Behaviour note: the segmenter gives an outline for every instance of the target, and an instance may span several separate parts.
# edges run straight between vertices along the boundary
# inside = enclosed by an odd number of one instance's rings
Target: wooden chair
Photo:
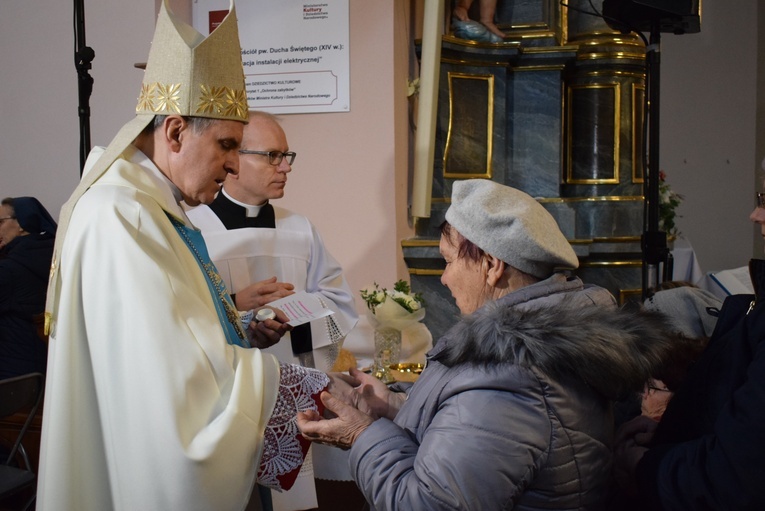
[[[26,375],[0,380],[0,417],[6,418],[22,412],[26,415],[25,419],[14,441],[8,456],[0,467],[0,500],[4,499],[33,486],[36,480],[36,474],[23,445],[22,441],[38,411],[42,399],[44,388],[44,375],[40,373],[31,373]],[[23,510],[28,510],[35,500],[35,495],[33,491],[31,496],[24,505]],[[18,461],[23,461],[23,466]]]
[[[38,469],[41,435],[43,401],[41,401],[36,414],[29,425],[24,437],[24,446],[34,472],[37,473]],[[0,444],[11,447],[25,423],[29,410],[25,409],[6,417],[0,415]],[[49,338],[44,335],[44,314],[40,314],[33,317],[39,337],[47,344]],[[0,462],[5,461],[0,458]]]

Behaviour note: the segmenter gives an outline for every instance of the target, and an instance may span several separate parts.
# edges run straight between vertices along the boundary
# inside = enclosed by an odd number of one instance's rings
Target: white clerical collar
[[[233,198],[227,193],[226,194],[225,188],[221,188],[221,193],[228,199],[232,202],[242,207],[246,210],[246,217],[257,217],[262,207],[263,207],[269,203],[267,201],[260,205],[250,205],[237,200]]]
[[[180,204],[183,198],[179,188],[161,172],[151,159],[147,156],[139,149],[133,145],[129,145],[123,153],[127,160],[144,168],[168,185],[177,204]]]

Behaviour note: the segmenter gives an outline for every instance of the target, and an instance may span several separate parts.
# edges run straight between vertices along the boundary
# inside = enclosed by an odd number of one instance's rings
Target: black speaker
[[[660,32],[677,34],[696,33],[700,31],[701,25],[700,0],[604,0],[602,10],[603,16],[607,24],[614,29],[626,33],[637,30],[642,32],[651,31],[657,26]]]

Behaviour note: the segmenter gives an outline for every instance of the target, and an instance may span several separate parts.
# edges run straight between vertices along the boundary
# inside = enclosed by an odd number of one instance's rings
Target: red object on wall
[[[215,11],[209,11],[209,30],[208,35],[214,31],[220,23],[224,20],[227,15],[229,11],[227,10],[219,10]]]

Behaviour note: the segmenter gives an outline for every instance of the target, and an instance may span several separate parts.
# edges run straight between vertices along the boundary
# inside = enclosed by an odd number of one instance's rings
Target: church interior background
[[[601,7],[602,1],[570,0],[568,9],[556,0],[498,0],[496,23],[508,36],[499,43],[483,42],[456,37],[451,22],[451,9],[447,1],[441,50],[430,218],[415,218],[415,236],[401,243],[413,289],[424,294],[429,310],[425,322],[436,339],[452,324],[458,312],[448,292],[439,282],[445,264],[438,251],[439,229],[449,204],[452,184],[456,179],[487,178],[522,190],[536,198],[553,215],[581,262],[576,274],[586,282],[606,287],[620,303],[641,297],[643,256],[641,250],[644,208],[643,116],[646,96],[646,45],[638,35],[622,33],[609,27],[603,19],[582,13]],[[478,1],[470,9],[470,19],[478,19]]]

